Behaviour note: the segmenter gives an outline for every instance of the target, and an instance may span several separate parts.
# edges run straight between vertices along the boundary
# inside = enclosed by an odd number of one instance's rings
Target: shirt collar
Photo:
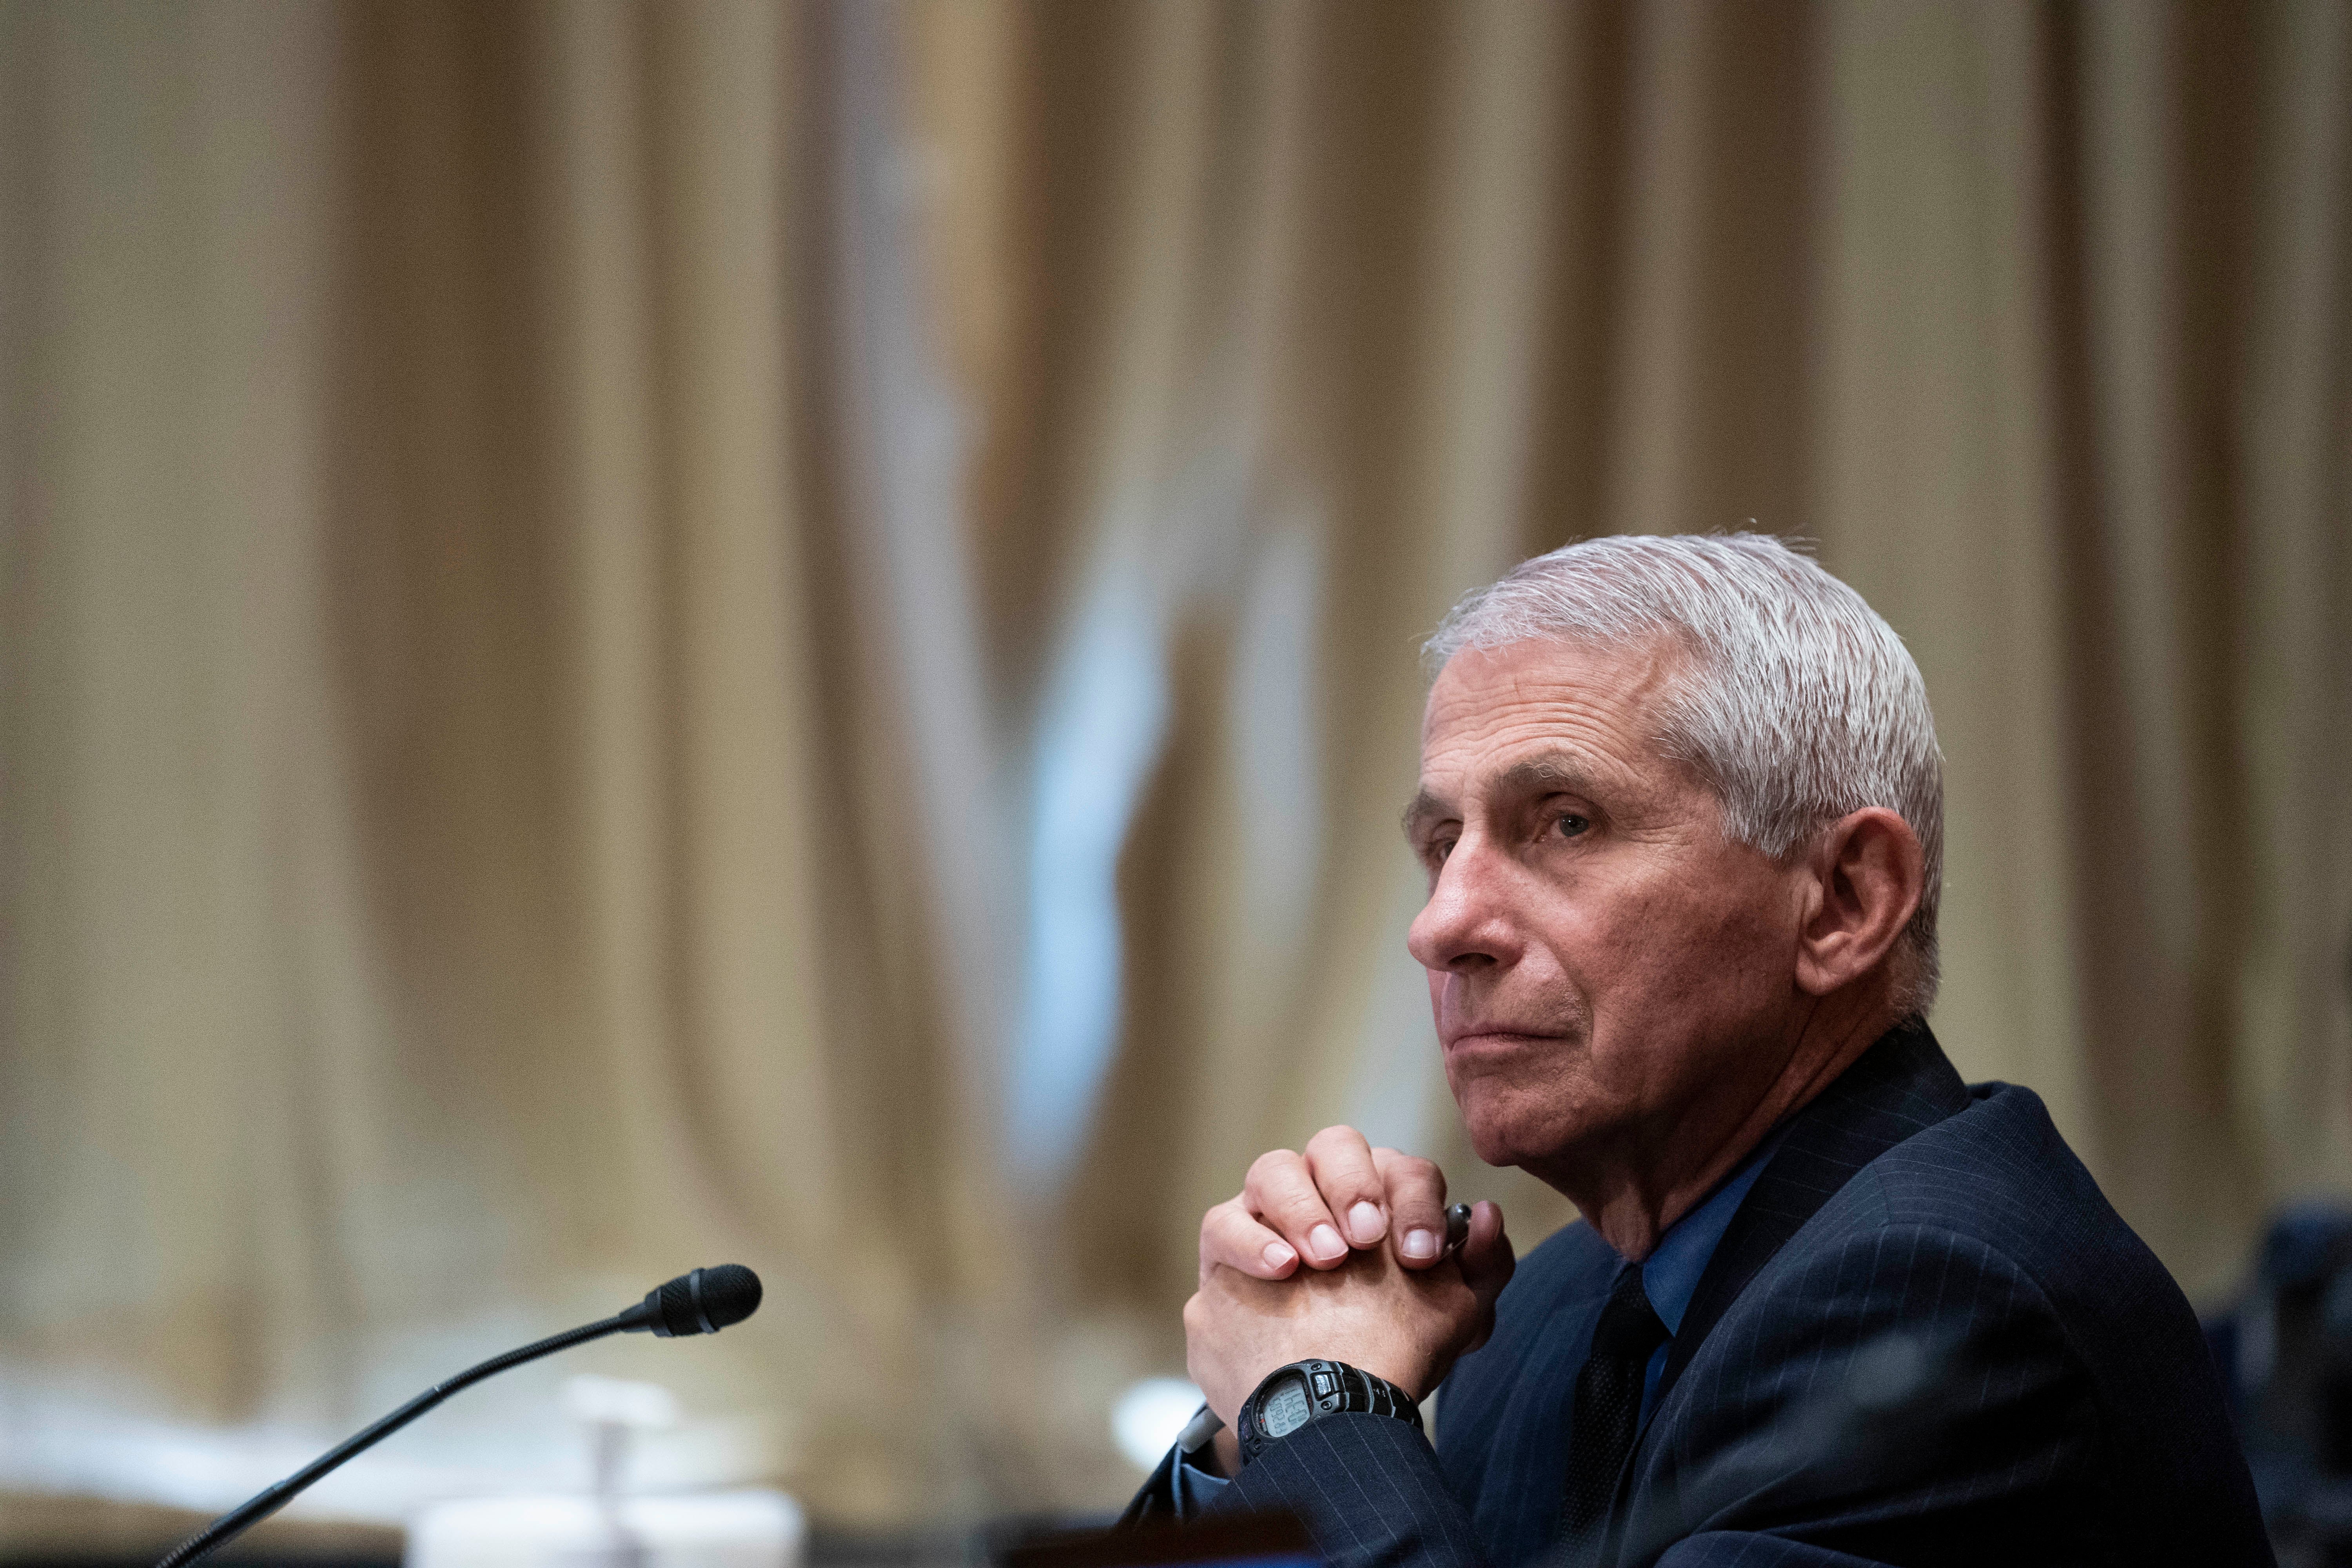
[[[1669,1227],[1642,1267],[1643,1293],[1670,1334],[1677,1331],[1713,1255],[1738,1210],[1781,1140],[1782,1129],[1767,1137],[1705,1200]]]

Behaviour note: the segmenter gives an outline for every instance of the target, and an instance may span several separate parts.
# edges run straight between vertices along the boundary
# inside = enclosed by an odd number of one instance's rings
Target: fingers
[[[1279,1151],[1262,1156],[1251,1168],[1240,1200],[1244,1209],[1279,1235],[1313,1268],[1328,1269],[1347,1258],[1352,1247],[1376,1246],[1389,1232],[1382,1184],[1367,1142],[1354,1130],[1337,1126],[1315,1135],[1303,1153]]]
[[[1252,1216],[1238,1197],[1213,1206],[1203,1216],[1200,1244],[1201,1278],[1204,1284],[1213,1267],[1222,1265],[1259,1279],[1276,1279],[1287,1277],[1295,1268],[1299,1254],[1290,1243]]]
[[[1259,1278],[1283,1278],[1290,1263],[1270,1261],[1269,1244],[1277,1238],[1309,1267],[1333,1268],[1355,1249],[1368,1248],[1391,1238],[1397,1257],[1409,1268],[1427,1268],[1445,1257],[1444,1177],[1435,1163],[1390,1149],[1373,1150],[1357,1130],[1337,1125],[1317,1134],[1301,1152],[1276,1150],[1253,1163],[1234,1214],[1203,1222],[1202,1263],[1220,1262]]]
[[[1444,1213],[1446,1186],[1443,1173],[1430,1161],[1382,1147],[1370,1152],[1382,1184],[1391,1232],[1396,1237],[1395,1249],[1402,1264],[1409,1269],[1431,1267],[1444,1255],[1445,1226]]]
[[[1330,1268],[1347,1257],[1350,1249],[1331,1210],[1325,1203],[1305,1156],[1284,1149],[1263,1155],[1251,1166],[1238,1205],[1265,1226],[1276,1233],[1313,1268]]]
[[[1368,1247],[1378,1244],[1391,1233],[1385,1184],[1370,1147],[1362,1135],[1351,1127],[1335,1126],[1320,1131],[1306,1146],[1305,1158],[1325,1205],[1340,1222],[1339,1229],[1353,1247]]]

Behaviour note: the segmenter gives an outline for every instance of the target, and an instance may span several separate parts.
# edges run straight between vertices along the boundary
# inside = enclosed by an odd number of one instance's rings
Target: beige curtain
[[[1128,1379],[1178,1369],[1194,1224],[1256,1152],[1344,1118],[1443,1157],[1464,1192],[1500,1196],[1524,1245],[1568,1216],[1559,1200],[1461,1147],[1402,934],[1420,892],[1393,822],[1413,776],[1418,639],[1455,595],[1533,551],[1595,531],[1756,527],[1808,536],[1906,635],[1926,671],[1950,767],[1942,1037],[1968,1073],[2035,1086],[2125,1213],[2202,1300],[2224,1294],[2272,1204],[2352,1187],[2352,12],[2340,5],[1267,4],[67,5],[12,3],[0,32],[0,1487],[215,1505],[472,1356],[613,1307],[677,1268],[736,1257],[769,1282],[761,1317],[715,1342],[605,1345],[454,1402],[332,1504],[364,1514],[453,1483],[567,1480],[559,1380],[582,1367],[668,1382],[695,1419],[646,1457],[657,1479],[782,1479],[831,1521],[866,1523],[1114,1501],[1131,1482],[1104,1418]]]

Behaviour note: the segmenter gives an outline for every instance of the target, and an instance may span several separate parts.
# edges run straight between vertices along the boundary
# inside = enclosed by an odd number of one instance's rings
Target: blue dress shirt
[[[1778,1131],[1765,1140],[1703,1202],[1669,1227],[1641,1268],[1644,1295],[1670,1334],[1654,1352],[1646,1366],[1640,1420],[1645,1423],[1654,1408],[1658,1388],[1673,1342],[1697,1288],[1727,1227],[1780,1140]]]
[[[1700,1204],[1670,1226],[1641,1267],[1644,1294],[1671,1335],[1677,1331],[1703,1276],[1733,1217],[1781,1140],[1778,1130],[1767,1138]],[[1197,1467],[1187,1454],[1175,1468],[1173,1479],[1179,1518],[1193,1518],[1230,1482]],[[1654,1352],[1646,1368],[1640,1419],[1645,1423],[1654,1407],[1658,1387],[1672,1345],[1671,1336]]]

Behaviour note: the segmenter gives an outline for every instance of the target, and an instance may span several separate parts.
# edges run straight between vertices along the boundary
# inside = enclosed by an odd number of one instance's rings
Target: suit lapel
[[[1606,1536],[1593,1562],[1616,1563],[1640,1457],[1677,1380],[1701,1347],[1707,1334],[1785,1244],[1859,1171],[1899,1142],[1959,1111],[1969,1104],[1968,1089],[1923,1021],[1912,1018],[1890,1030],[1787,1124],[1787,1132],[1716,1248],[1670,1346],[1657,1394],[1620,1479]]]
[[[1782,1142],[1720,1240],[1673,1340],[1652,1412],[1654,1416],[1714,1325],[1790,1237],[1857,1172],[1897,1143],[1967,1107],[1968,1090],[1925,1023],[1914,1018],[1889,1031],[1793,1119]]]

